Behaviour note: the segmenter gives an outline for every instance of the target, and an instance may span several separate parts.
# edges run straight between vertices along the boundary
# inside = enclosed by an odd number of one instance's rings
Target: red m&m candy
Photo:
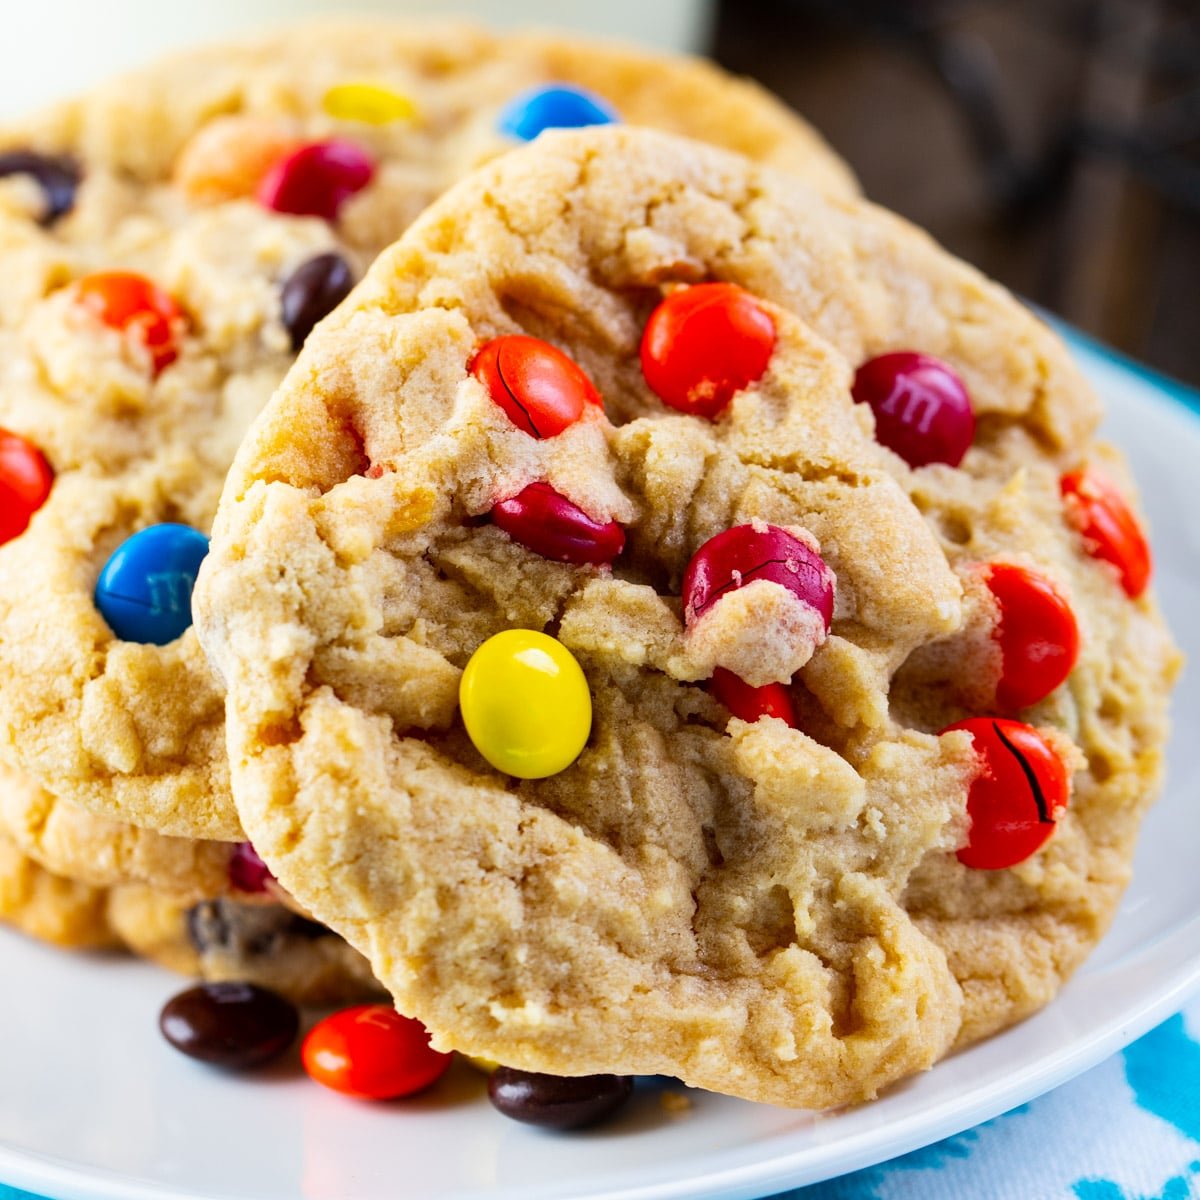
[[[725,410],[734,394],[758,380],[765,373],[777,338],[773,319],[748,291],[730,283],[706,283],[682,289],[667,296],[652,313],[643,332],[640,351],[642,368],[647,384],[667,405],[682,412],[715,419]]]
[[[600,397],[590,379],[572,359],[549,343],[527,335],[505,335],[488,341],[474,357],[469,369],[518,428],[538,439],[554,437],[579,420],[588,404],[601,405]]]
[[[1130,598],[1138,598],[1149,584],[1152,567],[1150,548],[1137,520],[1123,496],[1111,481],[1089,467],[1062,475],[1060,486],[1067,520],[1081,535],[1087,553],[1096,559],[1110,563],[1116,570],[1122,587]]]
[[[994,635],[1002,656],[1002,674],[997,684],[996,699],[1001,709],[1013,711],[1035,704],[1055,690],[1069,675],[1078,656],[1079,634],[1075,616],[1070,606],[1047,577],[1029,568],[1007,563],[991,563],[986,570],[986,583],[997,603],[999,619]]]
[[[1070,787],[1068,772],[1061,758],[1042,734],[1027,724],[995,717],[971,718],[949,726],[942,733],[963,730],[971,733],[981,769],[970,786],[967,807],[971,824],[968,843],[958,851],[959,861],[971,868],[993,870],[1011,867],[1032,856],[1053,834],[1059,814],[1067,807]]]
[[[321,217],[328,221],[336,220],[343,204],[353,195],[367,186],[375,175],[375,160],[355,143],[340,138],[307,144],[280,159],[269,168],[259,183],[256,196],[263,206],[277,212]]]
[[[80,279],[73,285],[75,297],[80,305],[109,327],[129,334],[149,352],[156,375],[178,358],[178,343],[186,328],[187,318],[179,304],[166,292],[144,276],[130,272],[114,271],[94,274]]]
[[[788,590],[800,601],[818,611],[827,632],[832,619],[834,597],[832,576],[820,555],[787,530],[772,525],[739,525],[719,533],[704,543],[690,561],[684,575],[682,593],[685,624],[692,624],[725,594],[759,580],[771,582]]]
[[[269,883],[274,882],[274,875],[249,842],[242,842],[234,845],[230,854],[228,866],[228,878],[233,887],[240,891],[248,893],[261,893],[266,891]]]
[[[378,1004],[348,1008],[323,1019],[307,1034],[302,1047],[302,1062],[311,1078],[331,1089],[358,1098],[384,1100],[410,1095],[431,1086],[449,1069],[453,1055],[432,1050],[428,1032],[420,1022],[401,1015],[388,1005]]]
[[[757,687],[749,685],[732,672],[722,667],[716,667],[710,681],[710,691],[730,712],[732,716],[751,723],[763,717],[773,717],[783,721],[792,728],[798,728],[794,706],[786,685],[776,682]]]
[[[855,401],[868,404],[875,415],[876,439],[915,468],[935,462],[958,467],[973,441],[976,421],[965,385],[951,366],[932,356],[913,352],[895,352],[872,358],[859,367],[851,390]]]
[[[0,429],[0,546],[24,532],[34,514],[47,499],[52,486],[53,472],[39,450],[25,439],[14,433]]]
[[[516,541],[545,558],[577,565],[587,564],[600,565],[611,563],[624,549],[625,537],[623,529],[616,521],[601,522],[594,519],[543,480],[529,485],[515,496],[495,504],[491,512],[493,522]]]

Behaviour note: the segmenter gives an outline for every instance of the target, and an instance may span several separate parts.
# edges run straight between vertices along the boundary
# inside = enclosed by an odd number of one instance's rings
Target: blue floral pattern
[[[776,1200],[1004,1200],[1198,1200],[1200,1194],[1200,1010],[1199,1003],[1183,1014],[1175,1015],[1121,1053],[1068,1084],[981,1126],[878,1166],[788,1193]]]

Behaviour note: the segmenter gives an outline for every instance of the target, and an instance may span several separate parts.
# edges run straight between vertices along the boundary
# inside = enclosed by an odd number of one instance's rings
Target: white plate
[[[688,1113],[670,1115],[654,1089],[641,1090],[621,1120],[598,1131],[566,1136],[545,1134],[502,1119],[485,1101],[481,1077],[461,1066],[426,1098],[374,1107],[345,1100],[297,1077],[294,1063],[263,1076],[234,1079],[207,1070],[170,1050],[156,1032],[157,1011],[179,982],[141,963],[64,956],[4,932],[0,942],[0,1180],[63,1200],[233,1200],[385,1200],[401,1195],[429,1200],[547,1200],[562,1197],[615,1200],[745,1200],[873,1164],[988,1119],[1068,1079],[1109,1055],[1179,1007],[1200,982],[1200,872],[1195,867],[1200,798],[1200,673],[1190,672],[1179,690],[1169,792],[1146,822],[1134,881],[1112,933],[1050,1008],[997,1038],[964,1052],[862,1109],[830,1115],[808,1115],[696,1093]],[[1078,354],[1111,407],[1110,432],[1132,454],[1156,537],[1158,593],[1192,662],[1200,660],[1200,414],[1101,351],[1080,342]]]

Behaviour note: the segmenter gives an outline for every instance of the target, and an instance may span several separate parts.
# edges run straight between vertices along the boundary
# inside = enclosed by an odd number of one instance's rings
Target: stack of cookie
[[[189,972],[264,981],[304,999],[333,1000],[381,987],[445,1047],[551,1075],[661,1074],[750,1099],[817,1108],[857,1100],[1044,1005],[1105,931],[1126,881],[1139,821],[1158,789],[1175,652],[1148,591],[1149,558],[1120,456],[1094,441],[1099,406],[1055,337],[1012,299],[898,219],[857,199],[852,179],[807,128],[756,91],[700,65],[536,39],[375,28],[315,32],[177,62],[21,130],[5,170],[0,423],[14,514],[0,557],[3,905],[11,920],[80,945],[113,937]]]
[[[469,25],[369,25],[305,28],[248,45],[209,49],[170,60],[32,120],[0,138],[0,420],[4,469],[0,601],[0,832],[3,860],[0,913],[28,931],[71,946],[123,943],[188,974],[257,979],[314,1002],[377,989],[363,959],[289,906],[245,842],[229,789],[221,693],[190,629],[189,590],[227,469],[243,433],[287,371],[311,327],[342,299],[369,263],[444,188],[474,166],[534,136],[543,125],[625,119],[707,139],[776,164],[830,192],[853,193],[853,176],[808,127],[762,91],[699,62],[536,36],[495,37]]]

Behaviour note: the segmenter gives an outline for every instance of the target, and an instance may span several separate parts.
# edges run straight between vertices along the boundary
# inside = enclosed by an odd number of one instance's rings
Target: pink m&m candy
[[[785,588],[802,603],[816,610],[827,632],[832,619],[834,596],[832,575],[820,555],[797,537],[779,526],[737,525],[712,537],[701,546],[689,563],[684,576],[682,593],[685,624],[692,625],[725,595],[756,581],[767,581]]]
[[[495,505],[491,513],[493,522],[516,541],[545,558],[577,565],[587,564],[600,565],[611,563],[624,549],[626,535],[616,521],[601,522],[594,519],[543,480],[529,485],[516,495]]]
[[[257,198],[263,206],[277,212],[321,217],[328,221],[336,220],[343,204],[352,196],[370,183],[375,173],[376,165],[372,156],[355,143],[339,138],[304,145],[275,162],[262,177],[257,190]]]
[[[947,364],[930,355],[904,351],[887,354],[870,359],[859,367],[851,390],[855,401],[869,405],[875,416],[877,440],[915,468],[938,462],[958,467],[973,441],[976,422],[967,390],[958,374]]]

